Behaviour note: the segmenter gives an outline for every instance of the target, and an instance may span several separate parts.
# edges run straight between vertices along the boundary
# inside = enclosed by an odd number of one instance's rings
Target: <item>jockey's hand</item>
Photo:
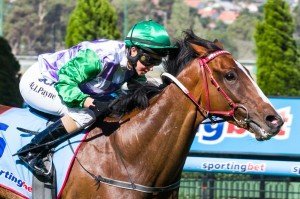
[[[95,99],[93,102],[93,106],[89,106],[89,110],[90,108],[94,113],[97,118],[99,117],[103,117],[103,118],[110,114],[111,110],[110,111],[109,104],[112,102],[110,101],[100,101]]]

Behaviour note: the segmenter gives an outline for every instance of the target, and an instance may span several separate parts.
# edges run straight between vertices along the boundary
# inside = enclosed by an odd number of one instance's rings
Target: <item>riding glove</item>
[[[95,99],[93,102],[94,106],[89,106],[89,110],[90,108],[94,113],[97,118],[102,117],[100,118],[105,118],[107,116],[111,113],[110,106],[109,106],[111,102],[112,101],[100,101]]]

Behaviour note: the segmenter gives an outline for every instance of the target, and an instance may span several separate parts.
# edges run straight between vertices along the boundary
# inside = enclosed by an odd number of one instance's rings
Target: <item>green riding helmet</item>
[[[142,21],[137,23],[132,27],[127,36],[125,39],[125,43],[126,47],[131,48],[129,47],[135,46],[146,51],[157,54],[161,56],[166,56],[171,50],[176,48],[177,47],[171,45],[170,38],[165,28],[161,25],[151,20],[147,20],[149,21]]]

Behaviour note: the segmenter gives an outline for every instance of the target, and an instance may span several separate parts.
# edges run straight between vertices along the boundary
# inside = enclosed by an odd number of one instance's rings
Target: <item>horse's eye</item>
[[[235,81],[237,77],[236,73],[232,71],[231,71],[227,73],[226,73],[225,77],[227,81]]]

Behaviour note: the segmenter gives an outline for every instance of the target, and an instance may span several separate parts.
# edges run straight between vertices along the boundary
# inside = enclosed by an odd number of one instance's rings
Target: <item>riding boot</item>
[[[48,177],[49,173],[49,172],[43,162],[43,158],[45,158],[48,154],[51,148],[55,147],[56,146],[62,142],[64,140],[60,140],[60,142],[55,141],[60,137],[64,137],[69,134],[68,133],[65,129],[63,125],[61,120],[59,118],[59,120],[55,122],[38,134],[32,139],[30,143],[21,148],[17,153],[19,157],[19,159],[23,161],[34,173],[40,176],[47,177]]]

